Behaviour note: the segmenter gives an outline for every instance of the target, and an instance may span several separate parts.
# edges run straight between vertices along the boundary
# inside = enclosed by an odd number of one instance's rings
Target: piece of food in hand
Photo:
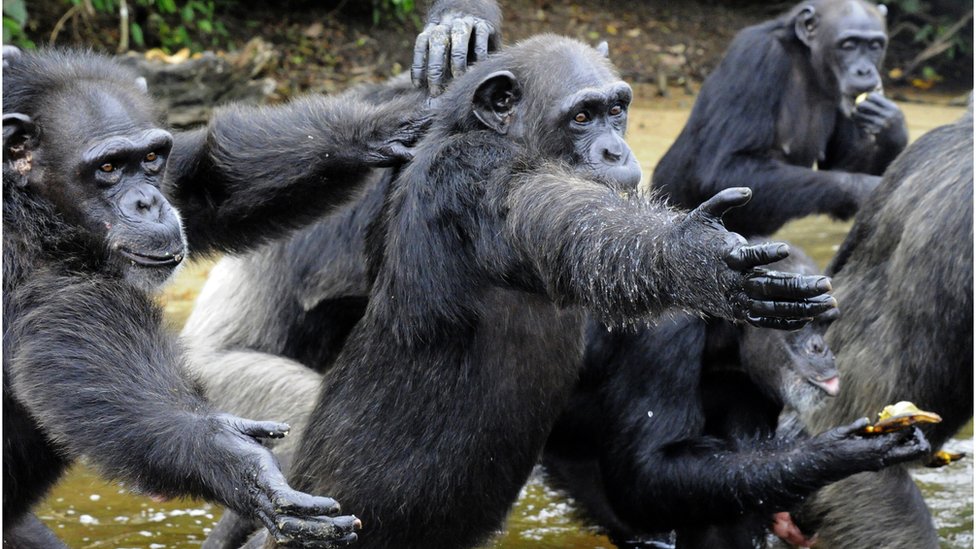
[[[878,93],[884,96],[883,87],[879,86],[871,91],[862,93],[857,96],[854,101],[854,105],[857,106],[868,98],[871,93]]]
[[[865,427],[863,433],[868,434],[878,434],[896,431],[918,423],[938,423],[943,420],[938,414],[921,410],[911,402],[903,401],[887,406],[878,414],[878,420],[875,424]]]
[[[928,461],[926,461],[925,466],[931,468],[935,468],[942,467],[963,458],[966,454],[959,452],[952,452],[945,450],[940,450],[932,454],[932,455]]]

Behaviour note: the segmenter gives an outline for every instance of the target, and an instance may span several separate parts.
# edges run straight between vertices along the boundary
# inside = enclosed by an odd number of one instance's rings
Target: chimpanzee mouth
[[[820,379],[811,377],[807,378],[810,383],[831,397],[839,395],[840,385],[839,375],[834,375],[829,377]]]
[[[154,255],[136,252],[122,248],[118,251],[125,257],[134,263],[146,267],[174,267],[181,263],[184,257],[183,252],[175,253],[165,253],[161,255]]]

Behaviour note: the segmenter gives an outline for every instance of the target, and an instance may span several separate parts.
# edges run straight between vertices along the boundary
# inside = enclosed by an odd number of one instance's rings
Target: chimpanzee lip
[[[815,386],[829,396],[835,396],[838,394],[839,386],[839,377],[837,374],[823,378],[819,378],[811,377],[807,378],[810,383]]]
[[[169,252],[159,255],[143,253],[121,248],[119,251],[123,256],[139,265],[147,267],[170,267],[178,265],[183,259],[184,256],[182,252],[173,253]]]

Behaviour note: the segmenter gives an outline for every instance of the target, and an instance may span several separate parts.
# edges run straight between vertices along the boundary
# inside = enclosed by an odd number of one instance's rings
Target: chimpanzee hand
[[[379,107],[374,126],[366,138],[366,146],[364,162],[367,166],[382,167],[393,166],[407,162],[413,158],[413,147],[423,136],[429,128],[432,121],[432,114],[429,109],[408,98],[388,102]]]
[[[862,430],[871,422],[866,418],[862,418],[850,424],[832,429],[809,439],[806,451],[815,455],[819,453],[835,460],[837,469],[849,473],[865,471],[876,471],[890,465],[919,459],[928,455],[931,451],[930,443],[916,426],[884,434],[863,435]]]
[[[854,122],[862,131],[879,139],[885,139],[892,145],[899,145],[903,149],[907,144],[907,133],[904,115],[896,104],[877,92],[872,92],[865,99],[855,106],[852,115]]]
[[[790,248],[784,243],[768,243],[752,246],[745,245],[746,241],[741,235],[727,231],[720,219],[729,209],[746,204],[752,196],[749,188],[729,188],[718,193],[690,213],[684,223],[699,223],[712,231],[710,238],[702,239],[701,244],[714,250],[732,271],[723,277],[729,286],[723,289],[731,293],[732,313],[735,318],[744,320],[755,326],[791,330],[801,328],[816,316],[836,307],[836,301],[826,293],[832,289],[826,276],[811,276],[762,270],[757,267],[787,258]]]
[[[239,482],[233,488],[234,494],[221,494],[228,506],[241,515],[256,518],[261,521],[278,544],[287,547],[343,547],[357,540],[355,532],[362,524],[355,516],[336,516],[340,511],[338,503],[329,497],[315,497],[289,488],[272,454],[258,442],[258,438],[282,438],[290,428],[282,423],[253,421],[222,413],[215,417],[219,427],[214,441],[223,451],[231,453],[242,466],[237,470]]]
[[[435,21],[431,21],[418,36],[415,43],[414,56],[411,72],[411,78],[414,85],[422,88],[426,87],[430,96],[436,96],[441,93],[449,80],[457,77],[464,73],[469,62],[476,62],[485,58],[488,53],[489,40],[496,31],[492,24],[481,18],[455,12],[447,12]],[[473,60],[467,57],[473,43]]]

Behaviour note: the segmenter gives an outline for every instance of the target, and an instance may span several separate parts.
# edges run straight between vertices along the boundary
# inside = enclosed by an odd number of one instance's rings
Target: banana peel
[[[945,450],[939,450],[933,454],[925,463],[925,466],[931,468],[939,468],[950,464],[963,458],[966,454],[959,452],[952,452]]]
[[[862,432],[866,434],[878,434],[887,433],[903,429],[918,423],[938,423],[942,421],[942,417],[935,413],[921,410],[913,403],[906,401],[902,401],[892,405],[885,406],[878,416],[878,421],[865,427]]]

